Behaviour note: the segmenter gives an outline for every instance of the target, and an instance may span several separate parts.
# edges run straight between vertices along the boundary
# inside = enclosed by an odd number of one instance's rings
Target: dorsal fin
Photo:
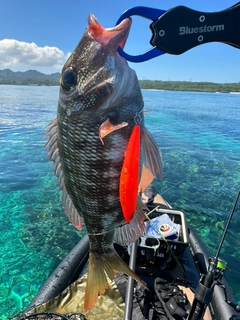
[[[62,196],[61,194],[62,203],[69,221],[79,230],[83,229],[82,228],[82,219],[77,210],[73,204],[71,199],[66,189],[64,181],[64,176],[61,163],[59,154],[58,141],[58,136],[57,119],[52,120],[45,129],[48,129],[47,133],[44,135],[43,139],[49,136],[49,139],[45,146],[48,150],[49,161],[50,160],[54,162],[53,167],[54,174],[58,179],[58,185],[60,190],[62,190]]]

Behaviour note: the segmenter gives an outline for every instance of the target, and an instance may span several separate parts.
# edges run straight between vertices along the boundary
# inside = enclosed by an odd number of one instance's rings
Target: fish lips
[[[102,45],[107,47],[109,51],[116,52],[118,47],[124,48],[126,42],[128,37],[132,22],[132,18],[127,18],[120,22],[117,26],[110,28],[103,28],[93,14],[90,14],[88,18],[88,35],[97,41]]]

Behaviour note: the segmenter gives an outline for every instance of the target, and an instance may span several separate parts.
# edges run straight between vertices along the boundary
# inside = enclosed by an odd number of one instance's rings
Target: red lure
[[[124,217],[127,222],[131,222],[130,221],[134,214],[136,207],[137,198],[138,190],[139,177],[140,157],[140,126],[136,125],[133,129],[128,143],[122,168],[121,172],[120,181],[120,187],[119,192],[121,205]]]

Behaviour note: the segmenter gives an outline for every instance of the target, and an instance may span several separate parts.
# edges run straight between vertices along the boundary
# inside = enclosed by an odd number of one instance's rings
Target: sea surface
[[[44,281],[85,233],[76,230],[68,221],[63,210],[56,181],[51,169],[52,165],[48,160],[44,146],[46,142],[42,140],[45,126],[56,117],[58,94],[59,87],[13,86],[0,86],[0,236],[0,318],[4,320],[17,314],[28,305]],[[147,111],[145,118],[146,125],[156,140],[162,152],[164,164],[164,182],[156,187],[172,206],[185,210],[189,224],[195,228],[212,255],[214,255],[225,225],[226,220],[240,186],[240,144],[239,140],[240,118],[240,95],[230,94],[158,91],[142,91]],[[240,214],[240,205],[238,204],[220,255],[228,264],[228,269],[225,275],[238,301],[240,301]]]

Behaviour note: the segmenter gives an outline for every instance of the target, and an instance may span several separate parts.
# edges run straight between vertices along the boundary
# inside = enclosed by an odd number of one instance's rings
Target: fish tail
[[[125,263],[117,254],[113,248],[107,254],[101,256],[92,252],[90,252],[89,258],[88,275],[86,288],[85,292],[84,307],[84,311],[86,312],[92,309],[97,301],[99,295],[103,295],[109,286],[107,276],[113,281],[114,274],[119,273],[123,273],[128,275],[132,277],[137,281],[145,288],[147,289],[147,286],[143,282]]]

